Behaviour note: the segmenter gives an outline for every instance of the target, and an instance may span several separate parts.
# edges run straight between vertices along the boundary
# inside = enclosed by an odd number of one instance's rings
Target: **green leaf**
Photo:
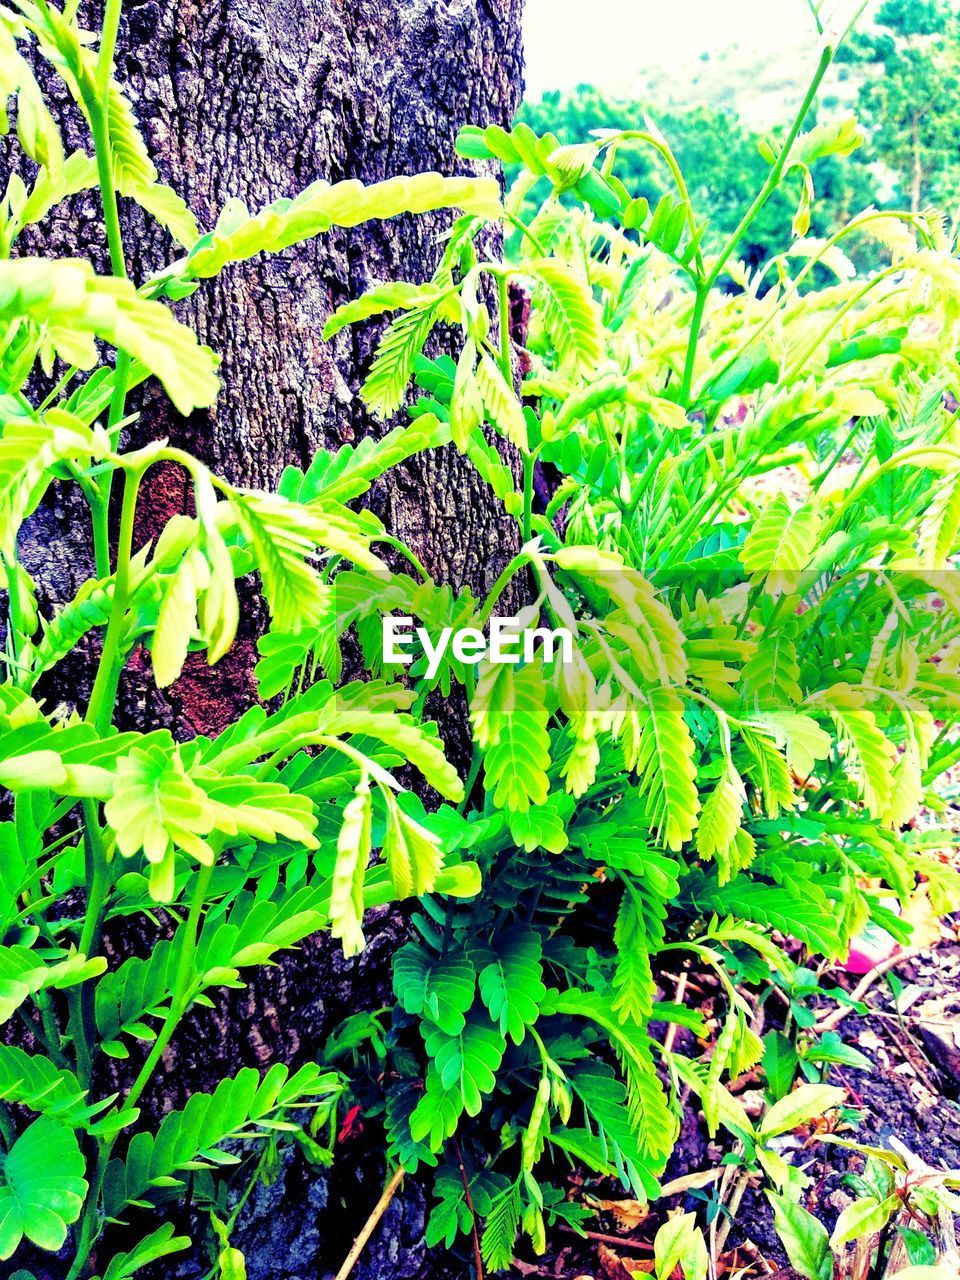
[[[682,701],[672,689],[659,687],[647,690],[642,697],[631,699],[624,722],[622,738],[627,766],[636,771],[638,788],[648,807],[650,824],[668,849],[676,851],[691,837],[696,825],[699,802],[695,781],[694,752],[693,743],[684,719]]]
[[[609,1067],[597,1061],[590,1061],[567,1071],[571,1086],[584,1107],[590,1128],[586,1130],[557,1126],[549,1135],[550,1143],[572,1154],[600,1174],[608,1176],[618,1173],[624,1184],[630,1186],[640,1201],[660,1195],[653,1169],[662,1167],[663,1160],[652,1156],[641,1139],[635,1120],[631,1117],[626,1090]]]
[[[180,195],[170,187],[158,181],[146,181],[134,175],[128,175],[121,171],[119,175],[119,189],[121,194],[133,200],[167,230],[176,242],[186,249],[192,248],[200,237],[200,233],[195,216]]]
[[[880,1231],[900,1208],[902,1202],[898,1194],[892,1194],[881,1201],[872,1196],[867,1196],[846,1207],[839,1216],[830,1239],[830,1245],[833,1250],[840,1250],[849,1242],[866,1239]]]
[[[217,275],[227,263],[244,260],[262,252],[274,253],[337,226],[352,227],[367,221],[385,219],[408,213],[422,213],[453,206],[480,217],[496,218],[500,211],[498,183],[492,178],[444,177],[435,173],[425,173],[410,177],[396,177],[366,186],[353,179],[331,184],[321,180],[313,183],[293,199],[279,199],[252,216],[240,200],[232,200],[224,209],[213,232],[202,237],[183,264],[176,264],[185,279]]]
[[[418,1144],[425,1144],[431,1152],[439,1151],[446,1140],[455,1133],[464,1107],[463,1097],[460,1088],[455,1085],[448,1089],[444,1085],[439,1072],[434,1064],[429,1065],[426,1076],[424,1093],[413,1109],[409,1119],[410,1135],[412,1141]]]
[[[419,285],[398,281],[375,286],[351,301],[340,306],[325,323],[322,334],[324,340],[329,340],[345,327],[385,313],[400,310],[408,311],[435,305],[445,294],[450,292],[450,288],[433,282]]]
[[[936,1250],[932,1242],[924,1232],[915,1228],[897,1225],[897,1231],[903,1241],[906,1249],[908,1262],[915,1265],[935,1265],[937,1256]]]
[[[840,1105],[846,1095],[846,1091],[839,1087],[820,1084],[803,1084],[776,1103],[763,1117],[758,1129],[758,1137],[764,1141],[794,1129],[829,1110]]]
[[[540,319],[550,334],[561,362],[579,372],[590,373],[595,369],[601,355],[602,333],[598,309],[587,281],[576,275],[571,267],[556,259],[536,259],[524,261],[523,270],[533,276],[537,284],[540,304],[538,311]]]
[[[799,1060],[793,1042],[781,1032],[775,1029],[764,1035],[764,1050],[762,1065],[768,1088],[776,1101],[789,1094],[795,1079]]]
[[[401,406],[414,369],[415,362],[440,316],[438,306],[434,304],[406,312],[391,322],[382,335],[369,373],[361,389],[362,400],[372,412],[383,418],[389,417]]]
[[[215,817],[205,793],[185,772],[178,752],[155,746],[144,749],[135,749],[118,763],[114,793],[104,809],[107,820],[115,832],[118,851],[125,857],[133,857],[142,851],[150,867],[151,894],[158,900],[168,900],[173,896],[174,850],[181,849],[204,865],[212,865],[215,853],[204,838],[214,829]]]
[[[801,163],[805,165],[813,164],[818,159],[829,156],[847,156],[863,144],[864,137],[855,115],[851,113],[833,120],[823,122],[798,137],[790,153],[787,164]]]
[[[662,1166],[674,1143],[677,1131],[677,1123],[655,1070],[650,1039],[644,1030],[631,1023],[621,1024],[608,997],[574,988],[563,993],[556,1000],[556,1011],[590,1019],[605,1033],[618,1056],[627,1082],[629,1123],[636,1128],[639,1150],[646,1159],[655,1160]]]
[[[103,971],[107,964],[103,957],[88,960],[74,952],[59,962],[49,963],[38,953],[22,945],[0,946],[0,1023],[6,1022],[29,997],[46,988],[63,989],[77,985]]]
[[[785,749],[787,764],[796,776],[805,780],[814,772],[817,762],[828,757],[832,744],[830,736],[811,717],[793,712],[779,711],[768,711],[756,722],[757,727],[770,733],[779,748]]]
[[[129,1280],[137,1271],[154,1262],[191,1247],[190,1237],[174,1235],[174,1226],[170,1223],[166,1223],[137,1243],[131,1250],[115,1255],[111,1260],[103,1276],[103,1280]]]
[[[481,1112],[483,1096],[494,1091],[497,1080],[496,1074],[505,1052],[505,1041],[501,1033],[487,1022],[474,1014],[459,1033],[450,1035],[437,1026],[423,1025],[423,1032],[427,1051],[434,1062],[444,1090],[458,1092],[468,1115],[475,1116]]]
[[[459,1034],[465,1026],[465,1016],[473,1004],[476,982],[475,965],[465,956],[454,953],[435,957],[418,943],[407,943],[396,953],[393,964],[393,989],[403,1009],[408,1013],[428,1019],[449,1035]]]
[[[767,1196],[773,1208],[775,1228],[792,1266],[807,1280],[832,1280],[834,1267],[826,1228],[804,1208],[771,1191],[766,1191]]]
[[[692,1212],[672,1215],[658,1230],[654,1242],[654,1257],[657,1280],[669,1280],[677,1266],[681,1268],[684,1280],[706,1280],[709,1259],[705,1238],[696,1223],[696,1215]]]
[[[703,911],[735,916],[775,928],[802,941],[812,949],[829,956],[837,956],[839,948],[838,921],[834,906],[814,882],[796,881],[789,885],[771,885],[752,880],[741,874],[723,886],[711,881],[702,871],[696,870],[688,874],[683,883],[683,893]]]
[[[107,1166],[103,1189],[105,1211],[115,1217],[127,1205],[140,1199],[153,1186],[171,1186],[170,1179],[179,1172],[227,1162],[219,1144],[247,1133],[251,1125],[255,1132],[267,1132],[286,1111],[335,1097],[342,1086],[335,1073],[323,1073],[314,1063],[303,1067],[292,1075],[284,1064],[276,1064],[262,1077],[254,1068],[244,1068],[235,1077],[222,1080],[212,1094],[197,1093],[192,1095],[183,1111],[169,1111],[154,1134],[142,1128],[134,1135],[123,1158],[114,1157]]]
[[[537,1022],[540,1004],[547,992],[543,983],[542,948],[540,936],[532,929],[515,926],[504,930],[496,936],[490,946],[478,945],[469,952],[478,972],[478,982],[481,1000],[502,1033],[518,1045],[523,1041],[527,1028]]]
[[[513,1254],[520,1223],[521,1207],[520,1184],[516,1181],[497,1195],[487,1215],[481,1240],[481,1255],[483,1263],[493,1271],[510,1268],[513,1258]]]
[[[7,1102],[18,1104],[34,1111],[49,1115],[73,1128],[86,1128],[90,1125],[92,1110],[84,1103],[85,1095],[75,1075],[68,1070],[58,1068],[49,1058],[30,1054],[14,1046],[0,1044],[0,1098]]]
[[[415,1173],[420,1163],[436,1168],[437,1158],[429,1144],[414,1138],[412,1131],[412,1115],[425,1096],[418,1080],[402,1079],[390,1086],[386,1093],[385,1122],[390,1157],[400,1163],[409,1173]],[[447,1133],[444,1127],[436,1147],[440,1146]],[[453,1117],[454,1128],[459,1111]]]
[[[331,886],[330,913],[331,936],[342,941],[344,955],[348,957],[358,954],[364,947],[362,924],[364,907],[363,884],[371,851],[372,799],[368,780],[364,777],[359,784],[353,797],[344,808],[343,821],[337,840],[337,856]]]
[[[401,809],[389,791],[381,787],[387,810],[387,823],[383,846],[383,854],[396,895],[400,898],[423,895],[433,889],[442,866],[443,859],[439,838],[431,831],[414,820]]]
[[[364,705],[364,700],[370,696],[371,684],[342,686],[324,709],[317,727],[319,734],[354,735],[368,735],[398,752],[401,758],[420,771],[427,783],[447,798],[456,801],[462,798],[463,784],[452,763],[447,760],[434,723],[415,720],[412,716]],[[409,705],[414,697],[407,692],[399,691],[403,705]]]
[[[196,638],[197,626],[198,599],[209,583],[210,573],[208,562],[197,548],[185,554],[166,587],[160,607],[151,647],[154,678],[158,688],[166,688],[180,676],[192,640]]]
[[[810,503],[794,511],[783,494],[778,494],[756,520],[740,552],[740,560],[749,573],[765,576],[767,593],[788,593],[794,590],[797,574],[810,567],[821,524],[819,515]]]
[[[280,495],[290,500],[306,504],[318,499],[342,503],[351,501],[367,492],[375,480],[410,457],[450,442],[450,427],[432,414],[423,414],[411,423],[398,426],[379,439],[367,435],[355,445],[345,444],[334,454],[319,448],[305,474],[292,466],[284,469],[279,488]]]
[[[0,1261],[10,1258],[24,1237],[40,1248],[53,1252],[60,1250],[66,1239],[68,1226],[79,1218],[88,1188],[84,1175],[85,1165],[75,1134],[61,1122],[42,1116],[30,1125],[16,1140],[6,1154],[0,1174]]]
[[[229,497],[240,527],[251,544],[274,627],[283,632],[294,632],[321,625],[328,612],[328,598],[333,588],[322,581],[312,560],[319,550],[340,554],[359,566],[374,570],[384,569],[383,563],[370,551],[370,542],[379,530],[377,526],[334,503],[304,507],[277,496],[259,493],[233,491]]]
[[[476,728],[487,697],[495,699],[499,707],[498,731],[485,751],[484,785],[498,807],[523,813],[546,802],[549,786],[547,771],[550,762],[545,678],[539,666],[528,665],[517,670],[509,666],[488,667],[478,682],[470,711]],[[487,683],[494,680],[492,691]]]
[[[36,508],[53,479],[52,471],[57,464],[66,461],[89,463],[89,459],[101,456],[105,446],[104,441],[72,416],[61,411],[52,411],[41,419],[8,417],[0,435],[0,547],[9,563],[16,561],[15,540],[21,524]]]
[[[142,297],[131,281],[121,278],[96,276],[90,263],[77,259],[24,258],[0,263],[0,320],[28,319],[45,326],[50,342],[66,362],[88,370],[98,362],[97,338],[135,357],[160,379],[178,411],[185,415],[213,403],[219,390],[215,357],[209,349],[201,347],[192,331],[177,321],[165,304]]]
[[[696,849],[701,858],[717,860],[721,868],[721,879],[729,879],[730,861],[729,852],[740,830],[747,799],[743,781],[730,761],[726,761],[719,780],[704,804],[696,834]]]
[[[513,389],[507,382],[500,368],[488,354],[482,354],[475,375],[476,386],[491,421],[505,437],[524,452],[529,452],[529,443],[527,425],[522,406]]]
[[[566,826],[572,811],[572,799],[562,793],[552,793],[545,803],[524,812],[508,811],[506,817],[511,836],[517,844],[528,852],[541,848],[553,853],[561,853],[570,844]]]
[[[872,711],[864,705],[864,695],[846,682],[840,682],[818,693],[807,702],[816,709],[823,708],[835,725],[841,746],[855,766],[864,800],[874,818],[881,823],[889,823],[894,799],[894,784],[893,769],[896,757],[893,744],[881,730]]]
[[[612,983],[615,996],[613,1007],[622,1021],[631,1020],[642,1025],[650,1018],[656,987],[651,968],[647,926],[639,893],[625,876],[625,887],[614,929],[614,945],[616,957],[616,966]]]

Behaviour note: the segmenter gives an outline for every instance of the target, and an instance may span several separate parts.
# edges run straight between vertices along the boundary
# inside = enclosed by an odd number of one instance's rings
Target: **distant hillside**
[[[802,100],[814,64],[809,48],[767,50],[738,42],[721,51],[700,55],[679,68],[671,67],[668,74],[653,66],[617,89],[618,96],[628,96],[672,107],[706,105],[725,109],[735,114],[750,128],[761,131],[786,122]],[[842,64],[832,68],[821,91],[820,104],[827,109],[848,109],[853,106],[862,74],[858,69]]]
[[[643,102],[654,108],[682,109],[702,105],[722,109],[738,117],[750,129],[763,132],[788,121],[801,102],[814,66],[814,54],[809,46],[768,50],[740,41],[724,49],[664,67],[652,65],[625,80],[604,87],[610,97]],[[863,73],[861,69],[842,64],[831,68],[820,95],[820,107],[833,112],[853,108]]]

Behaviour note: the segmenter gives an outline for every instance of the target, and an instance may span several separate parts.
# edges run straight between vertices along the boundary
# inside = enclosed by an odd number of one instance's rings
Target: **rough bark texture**
[[[317,177],[373,181],[399,173],[462,170],[452,148],[456,132],[466,121],[509,123],[518,102],[521,75],[520,0],[143,0],[125,5],[117,64],[161,172],[187,199],[203,227],[211,226],[227,197],[241,196],[253,210],[281,195],[292,195]],[[178,306],[178,314],[221,354],[223,390],[214,409],[184,422],[152,390],[133,402],[142,414],[133,434],[137,440],[169,435],[235,482],[272,488],[287,464],[306,465],[319,445],[332,448],[385,428],[369,419],[356,393],[378,336],[372,326],[322,342],[322,324],[335,307],[380,279],[425,279],[435,266],[447,214],[333,232],[282,254],[234,266]],[[404,926],[387,912],[369,931],[370,946],[357,963],[347,965],[320,939],[237,995],[226,1012],[199,1015],[170,1048],[164,1089],[144,1101],[155,1109],[183,1102],[170,1091],[195,1089],[248,1063],[310,1058],[336,1020],[383,997],[389,960]],[[496,515],[487,490],[460,456],[444,450],[413,461],[376,490],[374,504],[392,531],[407,541],[440,580],[485,587],[516,548],[516,528]],[[307,1193],[299,1164],[286,1163],[274,1190],[250,1201],[250,1277],[318,1277],[339,1263],[376,1193],[382,1165],[364,1158],[351,1176],[368,1173],[362,1190],[338,1180]],[[146,661],[136,659],[121,689],[124,718],[142,725],[167,723],[181,736],[214,731],[235,717],[256,695],[251,675],[259,613],[250,608],[236,650],[211,672],[201,658],[163,698],[152,689]],[[70,598],[93,567],[74,509],[60,496],[39,511],[23,550],[47,610]],[[395,1231],[383,1230],[356,1276],[423,1276],[423,1203],[415,1196],[397,1203]],[[106,258],[96,198],[88,194],[61,212],[29,250]],[[129,205],[122,215],[130,272],[137,281],[171,258],[167,237]],[[141,537],[153,532],[186,501],[182,477],[171,471],[153,482]],[[82,702],[89,689],[90,659],[46,690],[48,696]],[[124,951],[149,944],[149,937],[114,941]],[[71,144],[90,147],[73,122]]]
[[[449,173],[464,169],[452,147],[459,126],[470,121],[509,123],[517,104],[521,79],[520,0],[225,0],[220,4],[149,0],[126,6],[117,64],[163,177],[178,188],[207,228],[230,196],[240,196],[253,210],[279,196],[294,194],[316,178],[372,180],[434,168]],[[214,409],[180,422],[159,393],[145,393],[135,438],[173,437],[227,478],[256,487],[273,487],[287,464],[306,466],[318,446],[333,448],[384,428],[371,420],[355,392],[376,343],[376,326],[346,330],[328,344],[321,340],[322,324],[335,307],[381,279],[425,279],[436,265],[447,214],[341,229],[276,255],[233,266],[178,306],[178,314],[221,354],[223,389]],[[516,546],[513,522],[495,516],[488,493],[469,465],[450,450],[429,454],[400,470],[374,496],[378,511],[441,580],[483,586],[492,580]],[[149,709],[188,733],[219,728],[251,694],[248,633],[234,659],[210,673],[199,659],[160,706]],[[51,601],[67,600],[90,570],[90,555],[55,506],[41,514],[32,561]],[[62,254],[88,253],[106,263],[96,197],[90,194],[64,208],[34,248]],[[140,280],[174,254],[165,234],[128,205],[123,222],[131,275]],[[174,470],[153,486],[146,534],[184,506],[184,478]],[[146,679],[126,686],[131,712],[145,713]],[[69,692],[82,696],[85,682],[80,672]],[[71,142],[89,147],[82,131]],[[65,548],[51,561],[50,546]]]

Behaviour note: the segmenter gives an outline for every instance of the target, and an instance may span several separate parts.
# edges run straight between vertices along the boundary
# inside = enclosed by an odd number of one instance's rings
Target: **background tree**
[[[870,138],[869,156],[883,163],[895,176],[901,200],[907,200],[915,213],[927,204],[941,202],[949,209],[956,203],[957,157],[960,137],[960,18],[953,0],[885,0],[876,14],[875,27],[856,36],[840,55],[848,61],[870,64],[871,73],[860,88],[858,110]]]
[[[564,144],[586,140],[593,130],[607,128],[643,129],[648,114],[667,137],[687,178],[694,205],[710,219],[705,242],[718,247],[735,230],[743,210],[769,173],[769,164],[761,152],[761,136],[745,125],[732,110],[704,104],[685,110],[662,110],[657,104],[610,97],[594,86],[583,85],[567,94],[548,92],[535,102],[524,102],[519,115],[537,132],[553,131]],[[830,156],[817,162],[815,170],[818,198],[813,210],[810,235],[821,235],[877,200],[876,180],[868,167]],[[741,246],[741,257],[753,268],[787,245],[800,191],[800,176],[793,175],[768,201]],[[648,148],[634,145],[621,148],[618,170],[632,195],[646,197],[654,207],[661,196],[671,189],[670,176]]]

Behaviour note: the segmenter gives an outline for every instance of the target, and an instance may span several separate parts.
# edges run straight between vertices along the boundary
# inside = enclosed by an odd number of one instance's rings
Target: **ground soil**
[[[960,1168],[960,921],[952,920],[931,927],[939,935],[921,955],[906,957],[887,975],[876,977],[863,997],[868,1013],[848,1012],[836,1029],[844,1040],[871,1059],[871,1071],[833,1067],[827,1080],[848,1089],[848,1101],[862,1116],[847,1136],[881,1147],[892,1137],[933,1168]],[[602,1206],[586,1240],[567,1235],[543,1259],[518,1260],[516,1275],[555,1280],[631,1280],[652,1270],[652,1239],[667,1213],[679,1207],[704,1213],[705,1201],[694,1187],[666,1197],[650,1213],[626,1199],[618,1187],[578,1186],[573,1193]],[[770,1208],[759,1185],[748,1187],[736,1212],[719,1259],[718,1277],[795,1279],[773,1229]],[[861,1155],[823,1142],[815,1131],[787,1143],[780,1154],[813,1177],[804,1205],[830,1229],[852,1196],[843,1179],[864,1167]],[[708,1140],[701,1115],[688,1103],[679,1142],[662,1181],[666,1184],[715,1169],[730,1145],[721,1132],[720,1143]],[[825,985],[837,984],[851,991],[861,979],[840,969],[825,976]],[[451,1279],[469,1274],[461,1260],[449,1259]],[[747,1079],[741,1095],[747,1102],[760,1081]],[[835,1007],[824,1003],[821,1016]]]

